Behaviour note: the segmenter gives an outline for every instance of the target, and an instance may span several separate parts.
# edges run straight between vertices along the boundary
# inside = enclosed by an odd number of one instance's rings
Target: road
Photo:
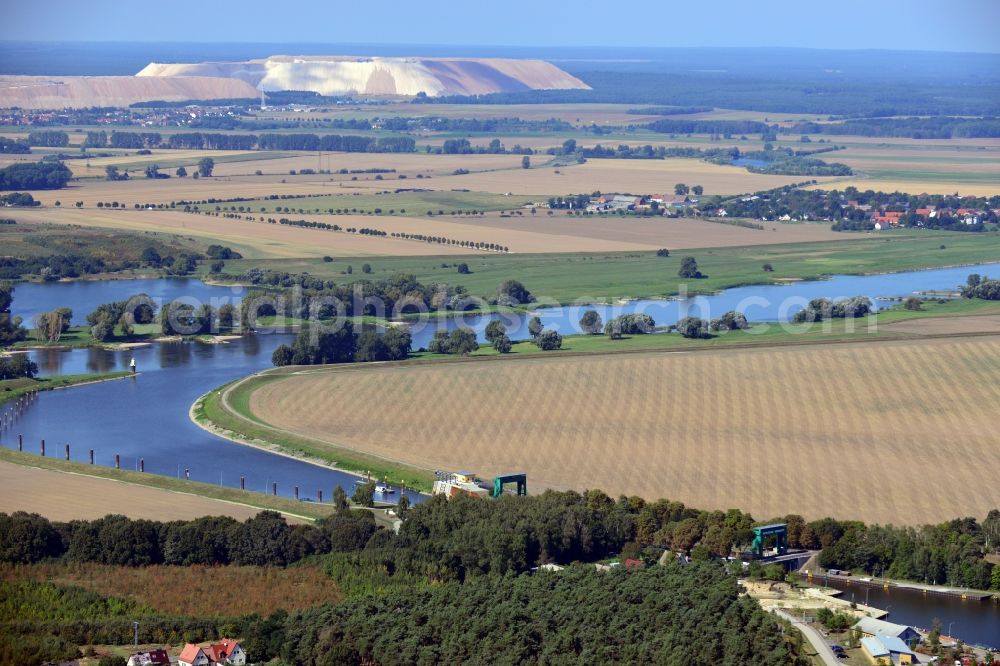
[[[825,666],[835,666],[840,663],[835,655],[821,635],[814,629],[783,610],[775,609],[771,611],[792,623],[794,627],[798,629],[809,642],[820,658]]]

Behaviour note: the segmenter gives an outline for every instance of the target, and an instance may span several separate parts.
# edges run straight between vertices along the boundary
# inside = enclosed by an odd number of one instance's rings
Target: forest
[[[269,644],[282,645],[278,654],[286,662],[307,665],[333,663],[359,664],[369,660],[381,664],[484,663],[562,664],[595,663],[726,664],[792,665],[809,663],[798,655],[798,644],[786,641],[777,620],[748,597],[739,597],[737,588],[719,565],[707,563],[600,572],[581,565],[559,572],[540,572],[532,576],[492,577],[465,585],[454,583],[387,594],[380,599],[362,598],[334,606],[323,606],[288,617],[282,628],[275,628],[265,646],[250,644],[259,651]]]
[[[853,117],[925,116],[1000,116],[1000,99],[996,84],[969,85],[943,81],[921,87],[901,80],[855,80],[818,78],[806,75],[780,80],[763,76],[740,76],[720,74],[698,74],[652,71],[630,71],[608,67],[605,71],[567,69],[590,86],[593,90],[540,90],[468,96],[449,96],[415,99],[413,103],[454,104],[550,104],[609,103],[663,106],[694,106],[774,112],[803,113]]]
[[[396,510],[403,520],[399,532],[377,528],[370,512],[349,508],[344,492],[334,493],[335,513],[313,525],[289,526],[280,515],[267,511],[243,522],[215,516],[189,521],[158,522],[113,516],[91,521],[54,522],[30,513],[0,514],[0,563],[14,564],[91,562],[118,566],[179,565],[322,566],[347,600],[290,615],[280,611],[267,618],[242,615],[235,606],[229,618],[168,617],[132,604],[49,583],[5,580],[0,602],[0,636],[18,636],[17,648],[52,659],[73,654],[78,644],[127,641],[133,615],[142,616],[144,629],[161,642],[212,636],[223,625],[235,632],[256,660],[277,656],[293,663],[324,664],[335,654],[340,663],[432,663],[448,658],[496,663],[559,662],[558,652],[571,656],[565,662],[752,663],[796,663],[797,643],[784,641],[770,618],[751,599],[738,597],[732,567],[719,560],[750,544],[755,519],[741,511],[701,511],[667,499],[650,502],[634,497],[612,498],[599,491],[555,492],[487,501],[469,497],[434,497],[412,507],[402,499]],[[821,565],[901,578],[983,589],[1000,589],[1000,569],[984,557],[1000,545],[1000,511],[994,510],[980,523],[971,517],[920,527],[867,526],[860,522],[787,516],[789,547],[819,549]],[[584,565],[614,557],[631,559],[631,565],[603,572]],[[655,565],[664,550],[690,555],[691,564]],[[571,565],[562,572],[532,571],[547,563]],[[0,650],[0,663],[18,663],[7,654]],[[41,605],[25,597],[46,599]]]

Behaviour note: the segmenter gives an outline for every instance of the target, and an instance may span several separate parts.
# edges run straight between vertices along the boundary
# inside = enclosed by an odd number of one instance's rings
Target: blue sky
[[[534,46],[770,46],[1000,52],[1000,0],[834,0],[820,3],[806,0],[616,0],[497,0],[384,0],[377,2],[330,0],[290,0],[286,2],[242,0],[167,0],[160,2],[81,0],[4,0],[0,39],[72,41],[269,42],[447,44]]]

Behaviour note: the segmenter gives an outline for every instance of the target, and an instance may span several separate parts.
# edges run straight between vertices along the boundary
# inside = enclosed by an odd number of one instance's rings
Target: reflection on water
[[[86,462],[88,449],[94,448],[97,465],[113,466],[116,454],[121,456],[122,466],[133,470],[142,458],[146,472],[179,477],[189,468],[192,480],[237,487],[244,476],[247,489],[270,493],[271,483],[277,483],[279,495],[294,496],[294,486],[299,486],[301,496],[315,498],[319,490],[329,502],[336,484],[351,492],[357,477],[265,451],[239,445],[209,434],[191,422],[187,414],[191,405],[203,392],[270,366],[270,357],[276,345],[289,342],[289,335],[244,336],[228,344],[176,343],[156,344],[131,350],[80,349],[67,351],[42,350],[30,352],[43,375],[125,370],[134,356],[139,373],[136,377],[42,393],[11,430],[0,434],[0,444],[11,448],[17,445],[17,434],[23,434],[26,450],[37,451],[41,438],[60,447],[70,442],[74,459]],[[413,502],[423,497],[407,492]]]

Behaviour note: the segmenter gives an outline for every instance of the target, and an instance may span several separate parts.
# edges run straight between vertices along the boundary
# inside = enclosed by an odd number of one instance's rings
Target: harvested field
[[[217,500],[98,478],[31,467],[0,461],[0,512],[25,511],[38,513],[54,520],[95,519],[111,513],[122,514],[136,519],[169,520],[191,519],[207,515],[225,515],[243,520],[259,513],[260,509]]]
[[[947,317],[933,317],[916,319],[888,324],[881,328],[886,331],[918,334],[922,335],[1000,333],[1000,315],[977,315],[975,316]]]
[[[45,563],[28,565],[6,565],[0,568],[0,580],[30,580],[82,587],[106,596],[132,599],[143,605],[168,614],[210,617],[230,617],[235,609],[227,604],[206,604],[204,594],[191,594],[192,590],[206,591],[235,589],[240,591],[239,614],[256,613],[264,617],[279,609],[292,611],[341,600],[342,594],[330,578],[319,568],[303,566],[286,568],[241,566],[221,566],[209,567],[201,565],[128,567],[86,563]]]
[[[842,190],[848,187],[854,187],[862,191],[873,190],[888,192],[926,193],[937,194],[951,194],[958,193],[963,196],[975,196],[990,197],[1000,193],[1000,184],[985,182],[974,182],[959,174],[949,174],[946,166],[932,173],[926,173],[919,176],[908,177],[904,175],[896,176],[848,177],[834,181],[828,181],[812,187],[813,189]]]
[[[995,405],[1000,397],[1000,336],[949,340],[873,342],[771,349],[564,357],[552,352],[546,358],[304,370],[272,381],[247,384],[251,414],[275,428],[325,443],[429,469],[473,469],[486,476],[509,471],[527,471],[533,492],[543,488],[601,488],[613,496],[620,493],[669,498],[707,509],[742,508],[763,519],[792,512],[811,518],[826,516],[905,524],[941,521],[957,515],[982,516],[1000,504],[1000,489],[981,482],[983,469],[1000,469],[1000,450],[996,445]],[[391,418],[375,418],[372,404],[391,405]]]
[[[343,168],[351,170],[382,169],[394,169],[411,177],[419,173],[426,175],[450,175],[457,169],[462,168],[472,171],[484,171],[520,168],[521,155],[431,155],[419,153],[365,153],[309,152],[287,157],[251,163],[236,162],[217,165],[213,173],[218,176],[253,175],[258,168],[265,174],[289,175],[289,170],[311,169],[337,171]],[[430,187],[425,182],[400,183],[397,187]],[[350,181],[351,176],[332,173],[324,178],[332,177],[337,181]],[[396,174],[383,174],[384,179],[396,179]],[[367,174],[355,174],[359,179],[374,176]],[[550,159],[547,155],[539,159]]]
[[[599,191],[604,192],[658,193],[671,192],[677,182],[703,185],[706,194],[739,194],[774,188],[806,180],[804,176],[783,176],[754,174],[741,167],[718,165],[694,159],[675,158],[660,160],[623,160],[593,159],[583,164],[560,167],[517,169],[492,173],[477,173],[433,179],[434,187],[447,189],[459,187],[483,191],[496,191],[538,195],[555,192],[562,194]],[[817,177],[821,183],[830,179]]]
[[[205,99],[242,98],[255,99],[258,91],[251,85],[238,79],[215,77],[147,77],[143,78],[118,76],[2,76],[0,80],[0,104],[5,107],[49,109],[100,107],[126,107],[133,103],[154,100],[177,101]]]
[[[765,223],[764,231],[695,219],[573,218],[563,215],[502,217],[497,212],[478,216],[443,216],[425,217],[302,214],[290,213],[281,216],[326,222],[344,227],[371,227],[390,233],[408,233],[498,244],[509,248],[512,253],[577,252],[598,252],[715,247],[767,245],[843,239],[825,225]],[[17,220],[44,221],[98,227],[165,232],[201,239],[203,243],[220,242],[236,248],[248,258],[345,256],[362,255],[408,256],[468,254],[471,250],[457,246],[311,229],[164,210],[121,210],[64,208],[58,211],[39,209],[18,211]],[[303,199],[284,202],[309,207],[313,199]]]
[[[28,221],[47,221],[88,226],[166,232],[199,239],[206,244],[217,242],[234,247],[247,258],[282,257],[321,257],[325,255],[356,256],[377,254],[397,256],[416,256],[430,254],[465,254],[470,250],[459,247],[395,239],[237,220],[173,211],[109,211],[101,209],[65,209],[57,213],[35,209],[18,213],[18,219]],[[337,216],[336,222],[342,226],[359,225],[389,229],[382,221],[399,220],[406,224],[414,224],[410,218],[376,218],[356,216]]]

